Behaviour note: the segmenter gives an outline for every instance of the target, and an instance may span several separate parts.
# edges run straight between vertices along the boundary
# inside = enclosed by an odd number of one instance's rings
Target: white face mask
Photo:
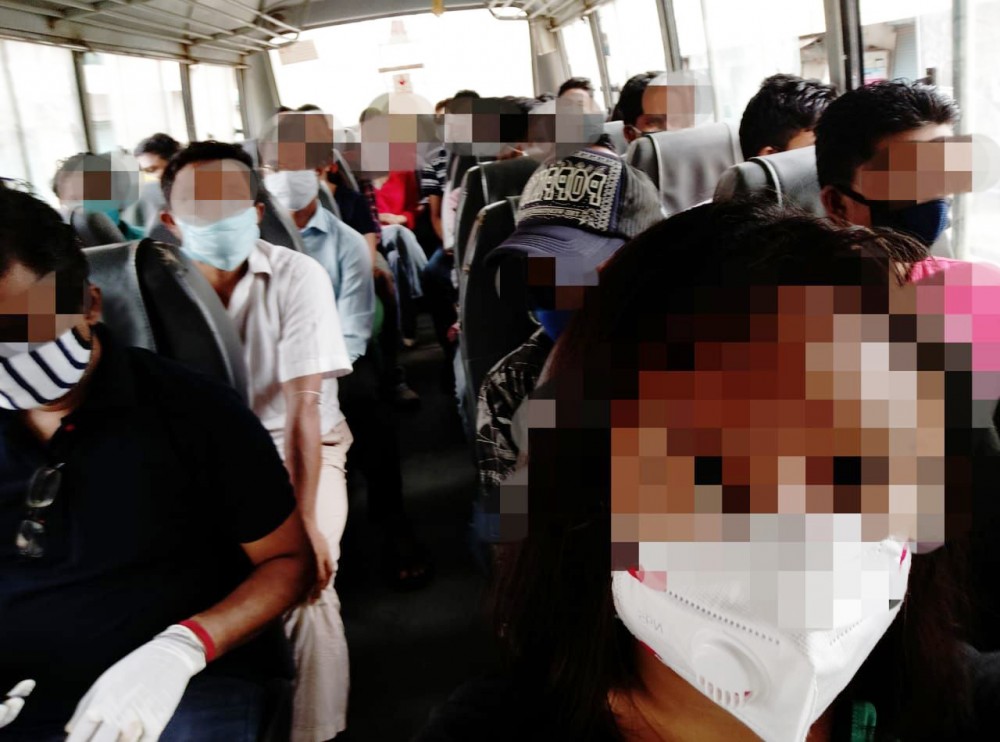
[[[290,211],[297,211],[306,207],[317,197],[319,186],[317,175],[314,170],[302,170],[294,171],[284,170],[266,175],[264,181],[267,189],[284,208]]]
[[[910,550],[893,538],[871,544],[849,539],[842,542],[827,541],[824,548],[812,549],[815,543],[797,544],[798,552],[781,543],[642,543],[641,548],[681,547],[669,563],[698,565],[699,569],[675,570],[644,575],[613,571],[612,588],[617,614],[632,634],[654,651],[661,661],[768,742],[802,742],[812,726],[852,678],[897,615],[910,569]],[[747,571],[745,564],[762,565],[768,552],[782,568]],[[860,518],[856,515],[806,516],[806,518]]]
[[[90,344],[85,345],[71,328],[55,340],[40,344],[30,343],[0,343],[0,409],[13,410],[29,410],[49,404],[65,396],[83,377],[91,356]]]

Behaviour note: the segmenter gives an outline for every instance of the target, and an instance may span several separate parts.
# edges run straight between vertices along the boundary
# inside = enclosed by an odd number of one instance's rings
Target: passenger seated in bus
[[[808,80],[794,75],[777,74],[766,78],[743,112],[739,131],[741,148],[744,159],[813,145],[815,141],[815,127],[820,117],[827,107],[837,96],[836,87],[813,79]]]
[[[817,171],[823,205],[828,215],[842,222],[866,226],[888,227],[906,232],[931,247],[949,225],[950,202],[944,195],[918,203],[886,189],[885,154],[907,143],[931,142],[952,136],[960,114],[953,100],[933,86],[903,81],[881,81],[845,93],[829,105],[816,126]],[[944,166],[944,156],[940,155],[933,169],[929,160],[923,160],[920,167],[929,169],[922,182],[929,183]],[[914,185],[921,185],[921,172],[915,171],[909,160],[903,160],[912,176],[904,179]],[[872,184],[862,185],[866,177]]]
[[[526,475],[505,486],[505,518],[526,518],[526,533],[496,586],[496,627],[511,669],[499,676],[467,684],[433,715],[417,741],[541,739],[594,740],[747,740],[970,739],[977,719],[964,716],[972,698],[955,629],[961,615],[960,555],[946,546],[931,553],[963,506],[943,498],[943,488],[921,480],[907,502],[887,495],[888,487],[910,487],[915,470],[948,472],[949,492],[959,501],[971,450],[944,422],[968,405],[968,376],[929,347],[940,341],[940,316],[914,317],[917,288],[905,282],[905,267],[927,255],[922,245],[896,232],[838,227],[824,220],[731,202],[703,205],[677,215],[624,246],[602,271],[600,284],[563,334],[528,413],[530,445]],[[858,368],[885,380],[876,387],[858,381]]]
[[[138,197],[139,172],[136,163],[111,152],[95,155],[89,152],[75,154],[60,163],[52,183],[52,189],[58,198],[67,220],[73,210],[80,208],[85,213],[104,213],[118,229],[127,241],[142,239],[145,235],[144,230],[128,223],[121,217],[121,212],[134,203]]]
[[[179,151],[181,147],[179,143],[169,135],[161,132],[153,134],[140,142],[135,148],[133,153],[138,162],[141,172],[153,177],[158,183],[167,164],[171,157]]]
[[[526,257],[530,265],[511,264],[511,280],[497,279],[504,305],[524,306],[542,326],[523,344],[499,361],[484,378],[478,394],[475,445],[481,497],[474,510],[479,538],[490,544],[500,540],[499,486],[514,471],[519,451],[511,432],[511,422],[519,407],[533,390],[552,347],[578,307],[583,286],[596,284],[598,268],[626,242],[663,219],[658,192],[647,176],[624,162],[612,147],[593,146],[537,169],[525,186],[515,219],[517,226],[514,233],[491,254],[489,264],[504,272],[506,259]],[[578,181],[583,184],[577,193],[567,186]],[[517,286],[523,270],[528,283]],[[608,202],[605,193],[615,194]]]
[[[199,740],[256,742],[266,701],[265,681],[287,677],[287,646],[275,619],[299,601],[315,578],[314,561],[286,472],[265,429],[231,389],[145,350],[120,346],[101,323],[101,292],[87,282],[88,264],[72,231],[52,208],[26,194],[0,188],[0,533],[0,684],[5,691],[23,678],[37,682],[19,717],[0,732],[5,741],[50,742],[101,739]]]
[[[651,71],[635,75],[627,80],[622,89],[610,120],[623,120],[623,134],[626,140],[630,143],[644,134],[662,131],[661,123],[652,117],[647,116],[643,110],[642,103],[644,93],[649,84],[658,77],[665,74],[661,71]]]
[[[419,587],[426,583],[429,569],[425,555],[413,539],[405,513],[398,436],[395,417],[380,383],[381,372],[376,344],[372,343],[372,325],[376,304],[371,258],[366,240],[318,203],[318,177],[332,161],[333,130],[328,118],[321,114],[286,114],[278,118],[273,129],[262,135],[259,145],[265,172],[264,185],[279,204],[288,210],[301,235],[305,252],[323,266],[331,281],[352,373],[339,379],[339,404],[354,438],[348,462],[362,471],[367,483],[369,517],[384,530],[383,575],[395,587]]]
[[[162,219],[181,241],[183,250],[215,290],[235,324],[243,344],[249,378],[251,407],[269,433],[289,472],[318,569],[308,602],[288,613],[284,624],[294,650],[297,672],[293,714],[292,741],[317,742],[330,739],[345,728],[348,681],[348,656],[337,595],[333,586],[347,514],[346,457],[353,437],[338,402],[338,378],[352,371],[329,275],[316,260],[293,250],[259,240],[258,222],[263,213],[263,189],[259,187],[249,154],[238,145],[207,141],[193,143],[172,158],[161,180],[168,207]]]
[[[571,77],[562,83],[559,88],[556,97],[576,101],[582,106],[588,101],[594,101],[594,90],[593,85],[590,79],[585,77]]]
[[[711,122],[714,103],[711,82],[701,73],[688,70],[662,73],[648,83],[642,95],[642,108],[648,128],[655,131],[673,131],[689,128]]]
[[[180,144],[166,133],[156,133],[140,142],[133,151],[143,175],[143,182],[140,187],[138,200],[128,215],[135,223],[143,225],[145,233],[149,234],[154,226],[153,220],[159,221],[159,215],[165,205],[160,184],[160,179],[169,159],[180,150]]]

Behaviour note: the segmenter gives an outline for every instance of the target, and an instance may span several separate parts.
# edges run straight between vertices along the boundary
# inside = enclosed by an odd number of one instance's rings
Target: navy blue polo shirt
[[[81,407],[66,417],[49,444],[42,444],[22,423],[17,412],[0,414],[0,689],[4,692],[24,677],[38,682],[20,717],[0,733],[0,739],[67,723],[80,699],[103,671],[166,628],[221,601],[251,573],[252,565],[240,546],[264,537],[281,525],[296,506],[291,484],[269,434],[230,388],[145,350],[119,347],[98,325],[101,354]],[[26,513],[24,502],[28,480],[37,467],[62,463],[62,485],[55,501],[45,512],[48,541],[46,554],[36,560],[18,555],[15,534]],[[277,624],[256,639],[216,660],[204,672],[256,679],[287,673],[287,648]]]

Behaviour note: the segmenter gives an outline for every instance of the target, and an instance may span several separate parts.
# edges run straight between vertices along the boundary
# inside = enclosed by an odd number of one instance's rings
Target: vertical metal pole
[[[590,13],[589,18],[589,22],[592,34],[601,79],[606,112],[612,110],[613,102],[611,99],[610,78],[608,73],[606,51],[604,41],[604,37],[597,12],[595,11]]]
[[[952,0],[952,27],[953,87],[954,97],[963,113],[958,125],[959,133],[968,133],[971,127],[973,101],[972,88],[972,79],[973,73],[970,37],[972,8],[968,0]],[[966,260],[972,257],[968,239],[967,219],[970,214],[969,204],[970,194],[959,194],[955,197],[952,207],[952,235],[955,257],[961,260]]]
[[[657,0],[656,4],[664,50],[664,55],[667,71],[675,72],[681,69],[681,55],[673,0]]]
[[[92,113],[89,100],[89,95],[86,88],[86,80],[84,68],[84,52],[72,51],[75,77],[82,122],[86,144],[88,151],[94,152],[96,148],[92,122]]]
[[[246,99],[246,93],[245,68],[238,68],[235,69],[238,93],[238,102],[241,120],[243,139],[250,139],[250,133],[249,117]]]
[[[854,89],[864,84],[863,70],[864,60],[864,49],[860,17],[859,0],[840,0],[842,28],[846,90]]]
[[[709,23],[706,4],[705,0],[701,0],[700,5],[701,9],[703,29],[709,74],[709,80],[712,92],[713,112],[713,117],[716,122],[720,121],[720,92],[716,84],[715,75],[715,63],[714,56],[712,52],[711,35],[709,31]]]
[[[187,134],[189,142],[197,139],[195,123],[191,90],[190,65],[185,63],[181,63],[180,71],[181,89],[184,109]]]

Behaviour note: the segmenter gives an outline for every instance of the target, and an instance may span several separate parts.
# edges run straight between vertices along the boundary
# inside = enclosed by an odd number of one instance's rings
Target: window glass
[[[282,104],[295,108],[309,102],[334,115],[342,126],[356,125],[362,111],[375,97],[395,89],[409,90],[433,104],[467,87],[485,96],[533,95],[533,82],[528,24],[522,21],[500,21],[484,10],[448,11],[439,17],[428,13],[345,24],[303,32],[298,40],[314,42],[317,59],[283,62],[279,51],[269,52]]]
[[[590,78],[595,91],[595,99],[603,104],[603,87],[591,28],[588,19],[582,19],[570,23],[562,27],[561,34],[570,69],[571,76]],[[558,91],[554,90],[545,92],[555,93]]]
[[[178,63],[105,53],[87,53],[84,58],[84,83],[89,102],[93,140],[96,151],[103,152],[118,148],[131,152],[141,139],[157,132],[166,132],[180,141],[187,141]]]
[[[61,159],[86,149],[84,133],[71,51],[51,46],[11,41],[0,41],[0,175],[26,180],[32,184],[37,195],[55,205],[56,200],[50,186],[57,164]]]
[[[683,67],[688,69],[707,72],[713,84],[717,119],[739,120],[746,105],[766,77],[781,72],[829,80],[824,42],[825,32],[824,0],[760,0],[753,2],[742,0],[673,0]]]
[[[918,79],[927,77],[948,94],[952,93],[952,57],[951,0],[861,0],[860,7],[864,53],[863,69],[865,82],[897,78]]]
[[[599,7],[597,11],[607,50],[607,61],[612,107],[616,102],[622,86],[633,75],[648,71],[661,71],[665,69],[665,58],[658,14],[654,0],[615,0]]]
[[[236,74],[233,68],[218,65],[198,64],[190,67],[191,94],[196,136],[199,140],[214,139],[219,141],[230,142],[244,139]]]

